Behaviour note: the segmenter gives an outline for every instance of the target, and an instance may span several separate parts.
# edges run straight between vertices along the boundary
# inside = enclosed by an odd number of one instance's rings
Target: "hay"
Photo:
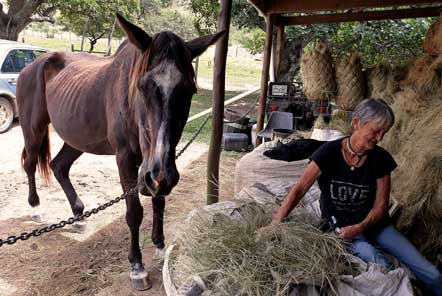
[[[442,54],[442,17],[441,17],[436,20],[436,22],[432,24],[426,34],[423,46],[423,51],[428,54],[433,55],[438,55]]]
[[[180,229],[177,241],[177,251],[172,254],[171,260],[173,273],[178,284],[184,283],[196,275],[202,278],[206,287],[215,295],[287,295],[291,284],[304,283],[311,283],[324,288],[328,287],[332,289],[337,275],[342,274],[352,274],[351,261],[353,257],[347,253],[343,244],[335,235],[323,233],[316,228],[302,221],[302,215],[295,216],[294,221],[276,225],[269,225],[272,215],[256,202],[248,202],[244,202],[238,210],[240,215],[233,219],[227,215],[219,214],[211,215],[203,210],[189,219]]]
[[[335,76],[336,76],[337,90],[336,103],[342,110],[353,110],[360,101],[362,101],[365,96],[365,81],[360,57],[357,53],[352,53],[347,57],[342,57],[337,60]]]
[[[305,49],[301,61],[300,72],[303,85],[303,90],[308,99],[312,101],[321,100],[327,100],[333,97],[336,89],[332,58],[326,43],[318,42],[311,50]]]
[[[342,134],[346,136],[351,134],[352,130],[351,123],[351,112],[343,110],[334,110],[333,115],[332,113],[332,118],[329,124],[329,128],[331,129],[340,131]]]
[[[408,232],[408,236],[427,258],[434,260],[436,256],[442,249],[442,119],[440,115],[442,111],[442,94],[436,93],[424,97],[411,86],[403,91],[396,94],[395,102],[392,107],[396,115],[396,122],[383,141],[383,146],[394,154],[395,158],[399,165],[398,169],[393,173],[392,184],[393,194],[401,206],[401,214],[398,221],[398,226],[400,230]]]
[[[424,96],[438,92],[442,92],[442,54],[438,57],[434,57],[429,55],[423,55],[415,61],[414,65],[413,65],[408,73],[405,83],[407,85],[414,88],[419,94],[419,95]]]

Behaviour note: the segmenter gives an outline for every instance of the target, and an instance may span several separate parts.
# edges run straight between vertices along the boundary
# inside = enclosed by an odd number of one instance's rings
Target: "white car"
[[[21,70],[27,65],[31,63],[39,56],[47,52],[47,49],[7,40],[0,39],[0,133],[6,132],[11,126],[14,118],[18,116],[17,104],[16,103],[16,85],[18,76]]]

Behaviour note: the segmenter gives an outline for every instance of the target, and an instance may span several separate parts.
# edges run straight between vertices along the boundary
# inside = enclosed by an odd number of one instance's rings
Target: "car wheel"
[[[14,114],[12,106],[8,100],[4,98],[0,97],[0,133],[3,133],[9,130],[12,124],[14,116]]]

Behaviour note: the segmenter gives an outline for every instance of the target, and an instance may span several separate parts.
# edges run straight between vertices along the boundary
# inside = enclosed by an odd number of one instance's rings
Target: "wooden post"
[[[257,120],[257,132],[261,131],[263,128],[264,119],[266,102],[266,97],[268,86],[269,69],[270,63],[271,51],[273,38],[273,30],[274,16],[275,15],[271,14],[266,16],[266,35],[263,62],[261,81],[261,94],[260,94],[258,111]],[[261,138],[258,137],[256,140],[257,145],[261,144]]]
[[[218,17],[218,23],[217,25],[218,31],[226,30],[226,34],[217,42],[214,60],[213,85],[213,95],[212,106],[213,110],[212,115],[212,127],[211,138],[208,157],[207,176],[207,204],[212,204],[218,202],[219,198],[219,163],[221,151],[221,146],[223,130],[224,104],[225,88],[225,76],[229,31],[231,12],[232,0],[222,0],[220,4],[220,11]]]
[[[276,40],[274,50],[274,57],[275,75],[275,81],[279,83],[280,71],[281,54],[284,46],[284,38],[285,40],[284,33],[284,29],[285,29],[284,25],[278,25],[276,28]]]

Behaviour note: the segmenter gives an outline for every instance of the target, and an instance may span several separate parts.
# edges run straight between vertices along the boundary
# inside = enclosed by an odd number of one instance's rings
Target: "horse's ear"
[[[134,45],[142,51],[143,51],[147,50],[150,46],[152,41],[152,38],[143,30],[137,26],[129,22],[118,13],[116,13],[116,16],[119,27],[124,31],[127,36],[128,40]]]
[[[217,33],[197,38],[191,41],[187,42],[187,44],[191,52],[191,55],[192,59],[200,55],[211,45],[218,41],[221,37],[225,35],[226,31],[227,30],[224,30]]]

